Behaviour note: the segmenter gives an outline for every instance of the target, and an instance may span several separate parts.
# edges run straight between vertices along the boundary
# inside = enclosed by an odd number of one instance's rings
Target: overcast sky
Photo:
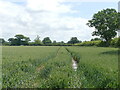
[[[88,20],[92,18],[93,14],[103,9],[110,8],[118,9],[118,1],[120,0],[0,0],[0,31],[1,37],[5,38],[6,41],[9,37],[13,37],[17,34],[22,34],[26,36],[30,37],[31,40],[34,40],[37,35],[39,35],[41,40],[45,37],[50,37],[51,39],[52,40],[63,41],[67,42],[66,41],[70,40],[71,37],[78,37],[78,39],[83,41],[85,40],[89,40],[92,38],[93,38],[91,34],[94,30],[94,28],[90,28],[85,24],[89,21]]]

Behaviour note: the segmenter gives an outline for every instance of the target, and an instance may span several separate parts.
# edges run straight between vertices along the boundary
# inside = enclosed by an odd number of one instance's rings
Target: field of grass
[[[54,88],[94,88],[98,87],[100,88],[107,87],[114,88],[118,87],[118,57],[117,48],[110,48],[90,47],[63,47],[43,46],[35,46],[37,47],[31,46],[14,46],[8,47],[10,46],[6,46],[1,48],[3,49],[2,56],[2,79],[3,77],[2,86],[4,88]],[[74,71],[72,67],[72,58],[76,59],[79,61],[77,71]]]
[[[113,87],[112,88],[118,87],[118,49],[116,48],[111,48],[95,47],[68,47],[69,52],[74,56],[78,57],[80,58],[79,63],[78,71],[81,76],[81,82],[83,86],[81,87],[85,87],[89,88],[89,87],[93,88],[95,87],[102,88],[106,87],[107,88]]]

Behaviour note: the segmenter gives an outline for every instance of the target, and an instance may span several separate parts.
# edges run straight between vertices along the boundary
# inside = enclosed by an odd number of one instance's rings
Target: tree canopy
[[[6,41],[2,38],[0,38],[0,46],[4,44],[5,42]]]
[[[2,38],[0,38],[0,43],[4,43],[6,41]]]
[[[70,40],[69,42],[68,40],[68,44],[73,44],[81,42],[76,38],[78,37],[72,37]]]
[[[94,36],[101,36],[99,37],[103,39],[107,42],[108,42],[117,35],[117,34],[116,30],[117,32],[119,25],[118,21],[119,23],[118,17],[119,19],[119,15],[115,9],[104,9],[98,12],[99,13],[94,14],[92,19],[88,21],[87,25],[90,27],[95,27],[96,30],[91,34]]]
[[[28,43],[30,40],[30,38],[29,37],[25,37],[25,36],[21,34],[17,34],[16,36],[15,34],[15,38],[9,38],[8,40],[10,43],[10,45],[19,45],[17,46],[22,45],[28,45]]]
[[[99,38],[95,38],[93,39],[90,40],[93,41],[102,40]]]
[[[52,42],[49,37],[45,37],[42,42],[44,43],[42,44],[49,45],[52,43]]]

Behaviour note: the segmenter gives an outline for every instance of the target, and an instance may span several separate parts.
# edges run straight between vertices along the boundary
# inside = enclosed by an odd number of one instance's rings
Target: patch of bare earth
[[[44,68],[43,64],[42,66],[37,67],[36,70],[38,72]]]

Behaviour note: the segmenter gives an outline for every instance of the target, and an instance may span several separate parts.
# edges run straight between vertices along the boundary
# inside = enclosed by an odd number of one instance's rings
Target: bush
[[[116,38],[112,39],[110,43],[109,42],[109,46],[106,41],[97,40],[95,41],[86,41],[81,43],[73,44],[76,46],[93,46],[106,47],[110,46],[113,47],[120,47],[120,38]]]
[[[87,41],[80,43],[74,45],[78,46],[99,46],[99,45],[101,42],[101,40],[97,40],[95,41]]]
[[[106,41],[102,41],[97,45],[100,47],[108,47],[109,46],[107,42]]]
[[[120,38],[114,38],[112,41],[111,39],[110,46],[115,47],[120,47]]]

